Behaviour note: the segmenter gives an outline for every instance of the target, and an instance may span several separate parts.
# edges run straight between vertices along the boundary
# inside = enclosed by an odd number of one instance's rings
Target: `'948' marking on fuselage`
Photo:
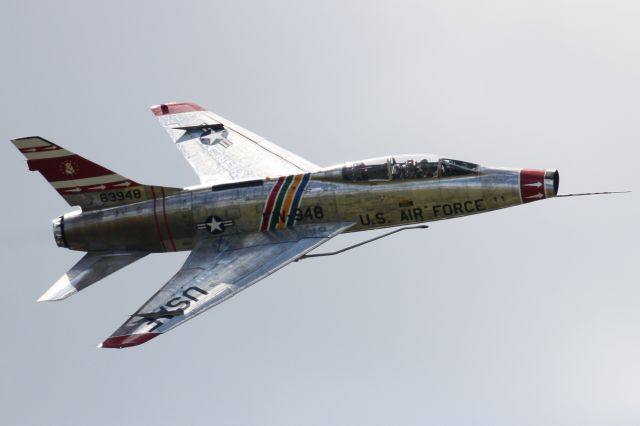
[[[143,195],[139,189],[135,189],[133,190],[122,191],[102,192],[100,195],[100,200],[104,203],[120,201],[128,200],[141,199]]]

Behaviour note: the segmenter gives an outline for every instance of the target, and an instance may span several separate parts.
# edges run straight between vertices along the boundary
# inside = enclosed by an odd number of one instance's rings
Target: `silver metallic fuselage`
[[[190,251],[183,265],[167,282],[99,346],[107,348],[121,348],[140,345],[182,324],[230,298],[292,262],[310,256],[310,252],[339,234],[422,223],[472,215],[557,196],[560,175],[554,170],[490,168],[464,161],[423,153],[371,158],[322,168],[215,114],[194,103],[174,102],[154,106],[151,110],[197,175],[201,185],[185,188],[143,184],[102,166],[39,136],[19,138],[11,141],[26,159],[28,168],[42,175],[67,204],[81,208],[53,220],[53,233],[57,245],[86,253],[40,297],[38,301],[64,300],[151,253],[174,251]]]
[[[339,222],[352,222],[351,232],[447,219],[491,211],[557,195],[559,177],[557,171],[535,171],[541,180],[523,184],[525,170],[516,169],[479,167],[472,175],[418,179],[367,181],[361,182],[340,180],[323,171],[310,174],[298,203],[284,197],[281,203],[293,205],[284,221],[290,226]],[[75,250],[90,251],[135,250],[156,252],[192,250],[199,232],[210,232],[220,236],[239,233],[252,233],[277,229],[278,225],[264,227],[267,204],[279,180],[275,178],[241,184],[188,188],[177,194],[146,201],[98,210],[71,212],[54,221],[54,232],[57,244]],[[225,222],[216,228],[206,222]],[[538,193],[525,192],[529,186]]]

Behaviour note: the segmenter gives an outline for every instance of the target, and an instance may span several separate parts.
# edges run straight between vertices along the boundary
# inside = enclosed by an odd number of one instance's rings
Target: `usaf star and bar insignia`
[[[197,224],[197,230],[205,230],[213,234],[220,234],[224,232],[226,228],[234,225],[234,220],[224,220],[218,216],[213,215],[208,217],[204,223]]]

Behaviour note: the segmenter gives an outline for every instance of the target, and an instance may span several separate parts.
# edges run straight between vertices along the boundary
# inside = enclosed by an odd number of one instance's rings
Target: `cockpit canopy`
[[[430,154],[415,154],[376,158],[343,164],[330,167],[317,173],[317,177],[321,179],[337,180],[349,182],[381,182],[394,180],[429,179],[469,175],[474,175],[478,173],[479,165],[457,160],[441,158]]]

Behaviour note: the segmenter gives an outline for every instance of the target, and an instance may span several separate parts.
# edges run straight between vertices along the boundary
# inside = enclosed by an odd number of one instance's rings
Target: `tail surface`
[[[180,188],[155,187],[143,185],[105,168],[38,136],[13,139],[12,142],[26,158],[29,170],[38,171],[71,206],[79,205],[83,210],[88,210],[121,205],[155,198],[162,190],[164,196],[180,191]]]
[[[89,252],[79,261],[37,300],[40,301],[52,301],[63,300],[107,276],[140,259],[148,254],[147,252],[129,252],[122,251],[118,252]]]

